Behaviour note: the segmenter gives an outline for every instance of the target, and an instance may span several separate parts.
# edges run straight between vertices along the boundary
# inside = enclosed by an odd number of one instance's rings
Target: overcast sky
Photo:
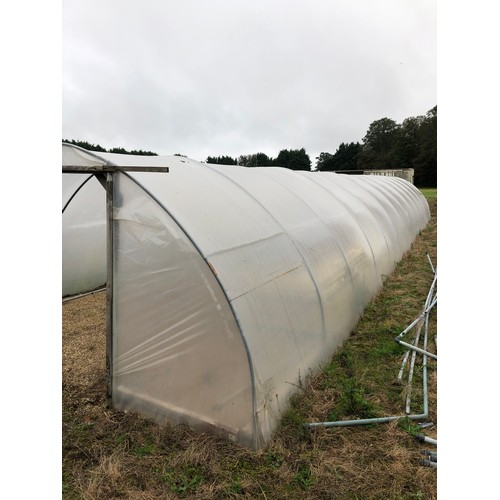
[[[66,0],[62,3],[63,53],[62,93],[63,101],[62,134],[65,139],[85,140],[107,148],[116,147],[151,150],[161,154],[183,154],[202,162],[208,156],[249,154],[259,152],[275,157],[281,149],[305,148],[314,165],[316,156],[323,151],[334,153],[341,142],[361,141],[372,121],[386,117],[402,122],[405,118],[424,114],[437,103],[436,0],[264,0],[241,1],[233,0],[105,0]]]

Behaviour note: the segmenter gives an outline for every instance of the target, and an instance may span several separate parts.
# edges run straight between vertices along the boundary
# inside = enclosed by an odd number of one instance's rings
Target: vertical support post
[[[106,323],[106,363],[107,385],[107,401],[109,406],[111,406],[112,400],[113,359],[113,248],[114,244],[113,217],[113,199],[114,195],[113,172],[106,172],[106,187],[107,241],[107,275],[106,298],[106,310],[107,314]]]

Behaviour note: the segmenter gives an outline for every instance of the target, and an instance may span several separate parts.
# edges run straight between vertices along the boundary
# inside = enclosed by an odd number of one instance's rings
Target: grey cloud
[[[386,0],[377,2],[261,1],[248,2],[154,1],[139,3],[128,0],[90,1],[84,2],[65,1],[63,10],[63,137],[100,142],[103,147],[120,146],[131,149],[149,149],[165,154],[181,153],[202,161],[209,155],[229,154],[233,156],[261,151],[274,156],[283,148],[305,147],[312,159],[322,151],[334,152],[340,143],[361,140],[372,121],[385,116],[401,121],[406,117],[424,113],[436,104],[435,1],[405,2]]]

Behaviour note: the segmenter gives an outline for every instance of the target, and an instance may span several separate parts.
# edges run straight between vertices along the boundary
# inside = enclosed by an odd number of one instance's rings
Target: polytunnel
[[[63,230],[86,247],[102,247],[106,240],[105,216],[108,199],[108,255],[111,265],[112,284],[108,283],[109,316],[108,333],[108,371],[111,405],[119,410],[134,411],[159,421],[183,422],[198,430],[218,433],[255,450],[267,445],[300,381],[330,359],[336,348],[346,339],[362,313],[430,217],[429,206],[421,193],[411,184],[397,177],[352,176],[323,172],[294,171],[276,167],[251,168],[205,164],[181,156],[139,156],[89,152],[70,145],[63,145],[63,165],[86,168],[65,183],[66,213],[76,201],[82,205],[77,212],[82,218],[89,211],[90,223],[81,222]],[[140,171],[140,167],[168,167],[169,172]],[[106,171],[108,196],[96,178],[105,186],[101,172]],[[86,259],[98,267],[97,259]]]

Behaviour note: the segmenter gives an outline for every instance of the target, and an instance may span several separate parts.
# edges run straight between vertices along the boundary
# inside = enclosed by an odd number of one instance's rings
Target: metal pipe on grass
[[[427,355],[427,354],[423,354],[423,370],[424,382],[425,392],[427,396]],[[427,352],[428,338],[428,326],[429,314],[427,313],[425,326],[424,331],[424,339],[423,350]],[[426,397],[424,400],[424,411],[428,413],[428,398]],[[437,302],[437,297],[436,297],[433,303]],[[437,270],[435,278],[437,280]],[[433,308],[430,306],[429,311]]]
[[[429,460],[422,460],[422,465],[424,465],[433,468],[437,468],[437,463]]]
[[[417,337],[413,345],[408,344],[401,341],[400,342],[400,338],[411,329],[411,328],[425,317],[435,305],[437,302],[437,295],[427,308],[427,298],[423,313],[402,332],[395,338],[395,341],[411,349],[418,344],[418,338],[422,324],[419,325],[420,328],[417,333]],[[397,378],[400,382],[402,380],[404,369],[407,363],[409,357],[410,351],[407,351],[404,356],[402,362],[401,367]]]
[[[418,324],[418,322],[422,320],[424,316],[425,312],[425,311],[422,313],[409,325],[397,336],[397,338],[401,338],[402,337],[411,330],[414,326]]]
[[[326,422],[304,423],[303,425],[310,428],[321,427],[340,427],[347,426],[366,425],[391,422],[403,418],[408,418],[412,420],[418,420],[427,418],[428,414],[417,414],[415,415],[402,415],[382,417],[365,419],[361,419],[349,420]]]
[[[423,353],[423,414],[415,414],[380,417],[365,419],[348,420],[338,421],[322,422],[304,423],[303,426],[308,428],[327,427],[337,427],[386,423],[404,418],[412,420],[423,420],[428,418],[428,396],[427,373],[427,354]],[[435,297],[431,305],[429,305],[437,278],[436,273],[425,302],[424,311],[403,333],[399,335],[399,337],[403,335],[405,331],[408,331],[431,310],[437,301]],[[427,337],[428,331],[424,331],[424,352],[427,348]],[[435,466],[436,464],[431,465]]]
[[[396,337],[395,341],[401,345],[413,351],[427,356],[433,359],[437,360],[437,355],[430,352],[417,347],[415,346],[417,345],[410,344],[403,341],[402,341]]]
[[[421,350],[424,356],[423,364],[425,365],[425,378],[427,373],[427,359],[428,351],[426,351],[427,346],[428,332],[429,317],[430,311],[425,315],[424,338],[424,349]],[[409,385],[407,393],[406,408],[406,413],[410,414],[411,410],[411,389],[412,391],[411,383],[411,379],[409,376]],[[413,351],[412,356],[410,375],[413,376],[414,362],[416,357],[416,353],[417,352]],[[417,342],[416,340],[415,345],[410,348],[418,349],[416,346]],[[435,358],[437,359],[437,355]]]
[[[410,350],[407,350],[403,358],[400,370],[397,377],[398,381],[401,381],[403,376],[404,369],[406,365],[410,352]]]
[[[423,442],[436,445],[437,447],[437,440],[434,439],[424,435],[425,434],[419,434],[415,437],[421,442]]]
[[[410,365],[410,370],[408,374],[408,384],[406,394],[406,413],[408,416],[411,412],[411,396],[412,390],[413,372],[415,368],[416,350],[426,354],[424,351],[417,347],[422,329],[422,322],[420,322],[418,328],[417,335],[413,345],[404,342],[397,337],[394,340],[399,343],[408,347],[413,350]],[[437,276],[434,273],[434,278],[431,285],[424,304],[424,316],[425,332],[424,337],[426,340],[429,324],[429,314],[432,307],[428,306],[433,294],[434,287],[436,283]]]
[[[436,271],[434,271],[435,275],[433,281],[431,285],[424,304],[423,312],[402,332],[395,338],[396,342],[400,342],[399,339],[409,331],[420,321],[427,315],[428,315],[437,302],[437,295],[433,297],[433,293],[437,280],[437,276]],[[404,355],[401,366],[397,379],[401,382],[404,370],[404,369],[408,360],[409,354],[409,350]],[[420,332],[420,328],[417,333],[417,338],[414,343],[415,347],[418,343],[418,337]],[[408,343],[404,345],[409,347]],[[414,356],[412,360],[414,364]]]
[[[423,423],[418,423],[419,427],[423,429],[423,428],[432,427],[434,425],[433,422],[421,422]]]
[[[410,406],[411,402],[412,384],[413,377],[414,367],[416,356],[415,350],[412,353],[412,358],[410,364],[410,368],[408,376],[407,392],[406,403],[406,414],[410,414],[411,412]],[[417,328],[417,332],[416,337],[414,343],[414,347],[416,348],[419,342],[422,328],[422,321]],[[394,339],[398,342],[401,342],[399,338]]]
[[[436,273],[436,271],[431,260],[429,253],[427,253],[427,257],[432,270],[435,275]]]
[[[431,305],[427,305],[427,299],[424,308],[424,309],[420,315],[395,338],[400,338],[402,337],[412,329],[417,323],[423,319],[424,319],[425,315],[429,313],[436,304],[437,302],[437,296],[435,296],[430,304]]]
[[[347,426],[368,425],[373,424],[386,423],[404,418],[407,418],[411,420],[424,420],[428,418],[428,400],[427,377],[427,372],[426,365],[424,365],[423,382],[423,414],[413,414],[401,415],[363,419],[349,420],[325,422],[304,423],[303,426],[308,428],[325,427],[342,427]],[[426,359],[425,354],[423,359]]]
[[[408,418],[411,420],[423,420],[428,418],[428,398],[427,375],[427,367],[426,363],[427,357],[424,353],[423,370],[423,414],[403,415],[382,417],[366,419],[362,419],[326,422],[304,423],[304,427],[312,428],[321,427],[337,427],[386,423],[404,418]],[[424,346],[427,346],[427,339],[425,334],[424,337]]]

